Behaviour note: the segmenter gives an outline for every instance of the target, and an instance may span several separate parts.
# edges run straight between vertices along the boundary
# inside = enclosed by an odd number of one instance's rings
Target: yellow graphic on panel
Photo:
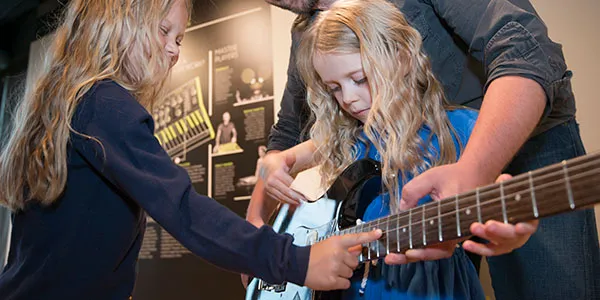
[[[185,160],[186,153],[206,143],[215,138],[215,132],[212,125],[204,105],[202,91],[199,77],[196,77],[170,92],[164,99],[155,104],[152,112],[155,122],[155,136],[163,147],[171,157]]]

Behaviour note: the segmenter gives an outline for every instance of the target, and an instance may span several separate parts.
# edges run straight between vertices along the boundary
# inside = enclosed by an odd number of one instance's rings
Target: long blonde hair
[[[0,153],[0,204],[14,210],[22,209],[28,201],[34,200],[48,206],[59,198],[65,187],[67,179],[67,145],[71,133],[79,134],[70,127],[74,112],[83,95],[99,80],[112,79],[130,92],[144,105],[148,106],[158,97],[169,72],[170,62],[160,38],[160,24],[176,0],[104,0],[100,1],[72,0],[66,9],[61,25],[57,28],[52,45],[48,52],[39,79],[26,87],[24,97],[16,109],[9,136]],[[192,6],[190,0],[183,0],[190,11]]]
[[[398,201],[398,174],[406,181],[407,175],[420,173],[433,166],[455,162],[458,154],[452,137],[453,131],[445,111],[447,106],[441,84],[435,79],[428,59],[422,50],[422,40],[420,34],[408,24],[402,13],[393,5],[383,0],[349,0],[336,2],[328,11],[322,11],[302,37],[297,56],[298,69],[307,87],[307,95],[315,123],[311,129],[311,137],[317,147],[314,160],[323,164],[322,175],[328,184],[357,158],[357,144],[362,130],[380,153],[382,165],[382,182],[390,194],[390,207],[392,212],[397,212]],[[364,125],[343,111],[316,72],[312,61],[316,54],[339,54],[359,53],[373,99],[369,115]],[[435,151],[430,142],[419,137],[418,132],[425,124],[438,139],[441,150]]]

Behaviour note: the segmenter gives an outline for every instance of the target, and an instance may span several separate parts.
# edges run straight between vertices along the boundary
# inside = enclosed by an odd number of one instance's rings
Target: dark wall
[[[29,55],[29,48],[31,43],[38,38],[42,37],[52,31],[61,12],[65,4],[69,1],[49,0],[0,0],[0,77],[25,72]]]

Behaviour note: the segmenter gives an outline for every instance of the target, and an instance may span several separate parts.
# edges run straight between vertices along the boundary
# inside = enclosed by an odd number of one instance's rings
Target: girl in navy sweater
[[[352,270],[357,265],[356,252],[350,247],[378,238],[381,232],[334,238],[310,247],[292,246],[292,237],[277,234],[267,227],[256,228],[213,200],[194,191],[186,171],[173,163],[154,136],[154,122],[145,107],[158,98],[170,68],[176,63],[191,5],[190,0],[108,0],[98,1],[74,0],[69,3],[63,24],[56,31],[54,43],[40,78],[27,91],[16,112],[10,135],[0,151],[0,204],[13,210],[13,227],[8,262],[0,276],[0,299],[128,299],[133,289],[136,261],[143,237],[147,213],[190,250],[213,264],[233,271],[254,274],[272,282],[288,281],[318,289],[348,288]]]

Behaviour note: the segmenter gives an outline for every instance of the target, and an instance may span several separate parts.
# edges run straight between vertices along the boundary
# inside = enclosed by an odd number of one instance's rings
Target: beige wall
[[[274,72],[274,99],[275,112],[278,112],[280,108],[280,101],[282,97],[287,78],[287,69],[289,58],[291,43],[291,39],[290,30],[296,14],[278,8],[271,5],[272,29],[273,50]],[[275,113],[275,121],[278,119]]]
[[[600,0],[573,0],[569,1],[559,0],[530,0],[549,28],[549,35],[553,40],[562,44],[566,60],[569,67],[574,73],[573,84],[577,105],[577,118],[580,125],[581,133],[587,152],[600,152],[600,95],[597,88],[600,83],[600,77],[598,73],[600,69],[600,35],[597,31],[600,27],[600,20],[597,16],[600,12]],[[596,213],[597,225],[600,232],[600,206],[596,206]]]

